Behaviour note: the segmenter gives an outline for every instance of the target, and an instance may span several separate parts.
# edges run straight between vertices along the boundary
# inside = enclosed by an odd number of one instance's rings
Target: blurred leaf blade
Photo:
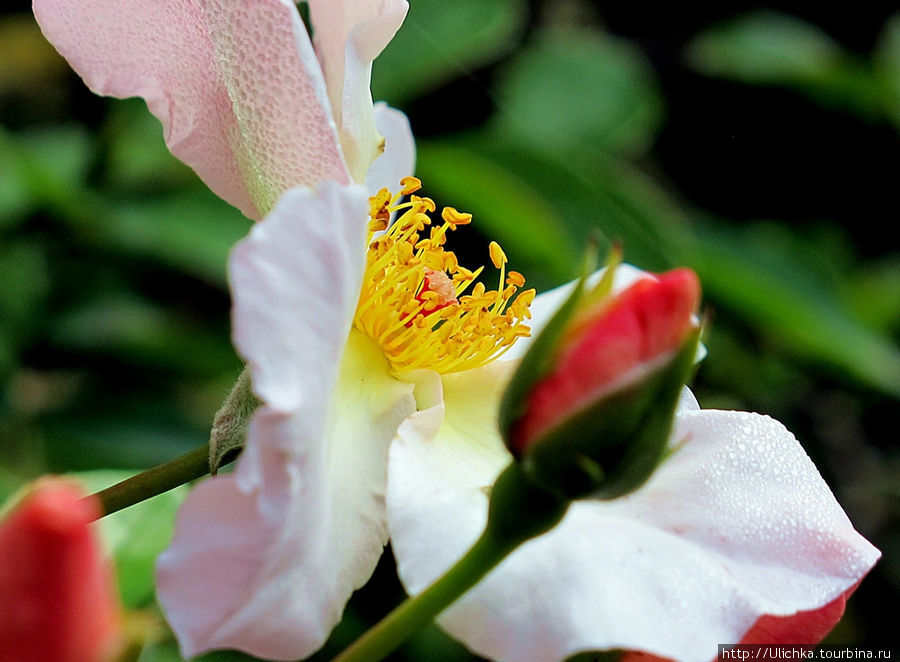
[[[94,152],[94,146],[87,132],[80,126],[61,126],[41,131],[10,133],[0,127],[0,165],[3,175],[0,190],[0,228],[4,216],[16,215],[21,216],[35,207],[41,205],[71,210],[74,200],[81,199],[80,192],[84,185]]]
[[[847,51],[818,27],[789,15],[769,10],[759,10],[738,16],[699,35],[689,44],[685,54],[688,61],[695,69],[707,75],[755,85],[777,85],[797,90],[818,101],[852,111],[867,119],[884,115],[883,88],[873,75],[867,63]]]
[[[106,244],[125,253],[132,253],[154,257],[184,273],[188,273],[224,289],[226,285],[227,258],[232,246],[248,232],[252,223],[235,209],[205,189],[194,189],[170,195],[156,196],[147,200],[128,198],[115,203],[102,221],[93,224],[92,231]]]
[[[161,368],[194,375],[219,375],[233,363],[233,351],[226,338],[200,326],[194,326],[187,317],[174,314],[133,293],[113,293],[93,297],[59,315],[49,337],[55,346],[72,350],[119,357],[143,366]]]
[[[884,91],[884,99],[891,118],[896,128],[900,132],[900,12],[887,21],[873,55],[873,66]]]
[[[478,0],[454,0],[451,12],[441,0],[416,0],[410,4],[408,15],[401,30],[374,63],[372,82],[373,98],[386,100],[393,105],[401,106],[407,102],[433,90],[440,85],[460,75],[466,75],[474,69],[507,53],[524,25],[526,17],[524,4],[514,0],[493,0],[489,3]]]
[[[652,143],[663,117],[663,102],[648,62],[631,43],[604,33],[559,28],[540,32],[507,67],[498,86],[502,105],[493,122],[493,128],[502,138],[518,140],[525,146],[537,145],[544,149],[583,152],[587,150],[634,155],[644,152]]]
[[[752,233],[732,230],[723,224],[717,227],[708,224],[699,232],[689,264],[697,270],[708,294],[741,315],[746,321],[784,342],[799,354],[813,360],[826,362],[859,381],[893,396],[900,396],[900,351],[889,337],[861,323],[824,283],[810,287],[810,282],[814,277],[794,256],[780,255],[753,238]]]

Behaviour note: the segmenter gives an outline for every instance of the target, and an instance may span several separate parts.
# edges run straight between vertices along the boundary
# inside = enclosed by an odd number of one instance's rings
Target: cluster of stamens
[[[472,216],[446,206],[442,211],[443,225],[433,225],[429,214],[437,208],[431,199],[415,195],[422,185],[418,178],[408,177],[401,180],[401,190],[394,195],[384,188],[370,199],[369,246],[362,289],[355,317],[355,326],[376,341],[382,348],[393,369],[400,371],[427,368],[446,373],[476,368],[500,356],[519,338],[531,334],[526,322],[530,317],[529,307],[535,295],[534,289],[519,292],[526,280],[519,272],[506,270],[506,255],[495,241],[489,247],[491,261],[500,272],[498,289],[489,291],[477,279],[484,267],[471,271],[459,265],[455,253],[443,249],[449,232],[471,222]],[[409,200],[401,203],[403,196],[409,196]],[[399,215],[392,224],[391,215]]]

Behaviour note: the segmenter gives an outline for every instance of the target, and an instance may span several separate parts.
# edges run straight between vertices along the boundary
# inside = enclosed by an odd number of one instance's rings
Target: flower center
[[[443,224],[434,226],[428,213],[437,209],[431,199],[413,194],[422,186],[418,178],[408,177],[401,180],[401,190],[395,194],[383,189],[370,199],[369,245],[362,289],[354,321],[356,327],[376,341],[395,370],[400,371],[427,368],[446,373],[471,369],[492,361],[509,349],[518,338],[531,335],[525,321],[531,317],[529,308],[536,291],[531,289],[517,293],[526,280],[519,272],[506,270],[507,257],[496,242],[491,242],[489,249],[491,261],[500,274],[498,289],[487,291],[483,283],[476,282],[484,267],[471,271],[459,265],[454,253],[443,249],[449,232],[471,222],[472,216],[446,206],[442,211]],[[401,213],[392,224],[389,219],[394,212]],[[410,196],[409,202],[399,203],[402,196]]]

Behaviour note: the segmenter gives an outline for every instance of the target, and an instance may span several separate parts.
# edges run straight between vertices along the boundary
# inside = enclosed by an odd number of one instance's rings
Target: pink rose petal
[[[291,0],[87,0],[34,0],[34,13],[45,35],[96,93],[119,97],[142,96],[163,125],[166,141],[172,153],[192,167],[214,192],[249,216],[257,220],[268,212],[285,189],[329,179],[347,183],[350,178],[343,160],[321,71],[302,22]]]

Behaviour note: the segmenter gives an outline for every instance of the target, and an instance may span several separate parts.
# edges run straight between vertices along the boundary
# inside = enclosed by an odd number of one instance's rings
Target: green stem
[[[246,439],[246,432],[250,419],[261,402],[253,395],[249,367],[245,367],[221,408],[216,414],[208,443],[175,459],[141,473],[92,495],[100,499],[104,516],[163,493],[181,485],[211,473],[215,475],[220,466],[234,460],[241,451]]]
[[[402,644],[407,638],[426,625],[473,586],[523,542],[549,530],[559,522],[568,507],[568,502],[563,502],[527,482],[517,464],[511,464],[499,477],[492,491],[488,521],[485,531],[465,556],[425,591],[406,600],[336,658],[333,662],[375,662],[382,659]]]
[[[143,472],[98,492],[94,496],[101,501],[104,516],[163,493],[190,481],[205,476],[210,472],[209,455],[209,446],[206,444],[175,459]]]

